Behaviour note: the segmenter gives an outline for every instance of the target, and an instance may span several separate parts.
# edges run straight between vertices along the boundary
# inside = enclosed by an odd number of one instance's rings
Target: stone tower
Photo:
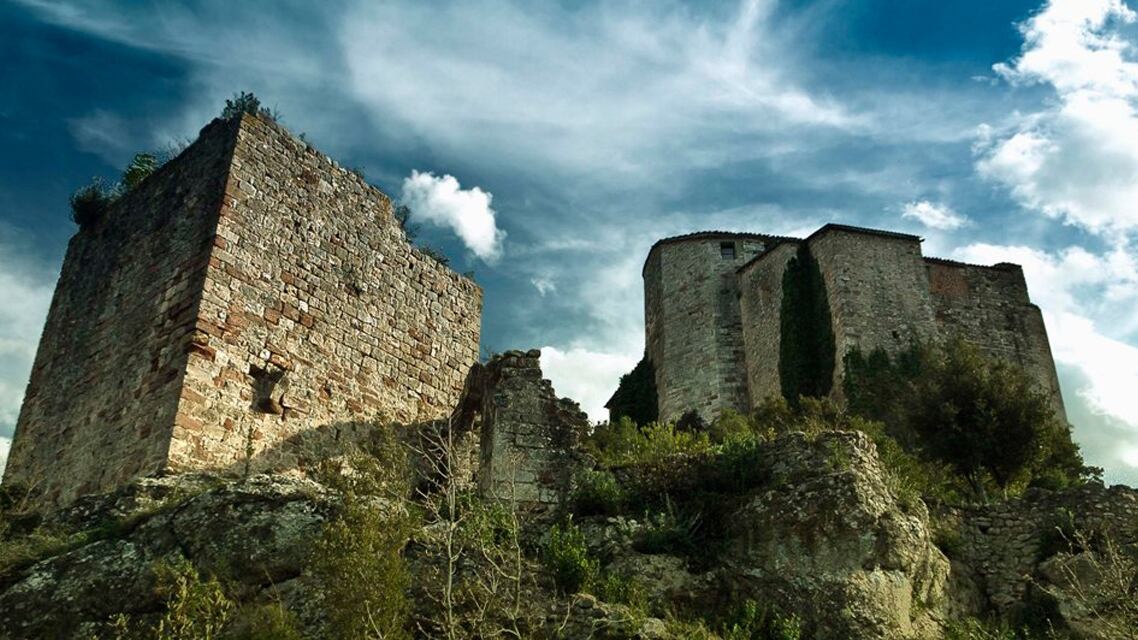
[[[643,268],[645,303],[646,356],[655,364],[660,418],[673,421],[690,408],[707,418],[714,417],[723,407],[745,411],[748,405],[736,270],[777,240],[775,236],[711,231],[663,239],[653,245]]]
[[[922,256],[919,236],[831,224],[802,239],[760,235],[705,232],[661,240],[652,247],[644,265],[646,354],[655,366],[660,420],[675,420],[687,409],[695,409],[708,421],[725,409],[744,411],[781,392],[780,363],[783,321],[797,321],[783,317],[783,285],[788,263],[804,250],[815,260],[824,286],[830,324],[834,334],[833,397],[841,401],[845,355],[856,349],[866,354],[879,349],[892,355],[908,348],[914,339],[932,343],[961,338],[990,356],[1021,366],[1052,399],[1057,416],[1066,419],[1052,354],[1040,310],[1030,301],[1021,267],[1008,263],[982,267]]]
[[[390,199],[271,121],[245,115],[233,121],[213,121],[190,147],[113,204],[101,221],[79,231],[70,242],[20,414],[4,481],[32,484],[46,503],[64,503],[84,493],[108,490],[142,475],[193,470],[247,470],[261,460],[285,454],[308,432],[322,426],[336,429],[381,417],[407,422],[442,417],[452,410],[478,352],[482,295],[478,286],[410,246],[394,216]]]

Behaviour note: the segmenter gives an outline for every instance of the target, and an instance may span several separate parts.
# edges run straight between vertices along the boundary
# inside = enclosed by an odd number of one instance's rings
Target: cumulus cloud
[[[0,436],[0,475],[2,475],[5,470],[12,441],[10,438]]]
[[[496,212],[491,207],[492,194],[476,186],[470,189],[462,189],[458,180],[449,174],[439,177],[430,172],[412,171],[411,175],[403,180],[401,202],[410,208],[412,219],[450,228],[457,234],[471,252],[485,261],[492,262],[500,258],[506,233],[497,227],[495,219]]]
[[[607,420],[608,415],[604,405],[616,389],[620,376],[629,372],[640,359],[640,355],[600,352],[577,347],[566,349],[548,346],[542,348],[541,362],[544,374],[550,379],[558,395],[576,400],[593,421]]]
[[[927,227],[942,230],[951,230],[960,228],[969,223],[968,219],[948,206],[943,204],[935,204],[926,200],[907,202],[903,208],[902,217],[916,220]]]
[[[1033,300],[1042,308],[1056,363],[1061,369],[1068,368],[1080,385],[1074,392],[1078,397],[1065,397],[1068,405],[1082,400],[1092,412],[1110,418],[1120,440],[1098,445],[1087,453],[1090,462],[1108,468],[1108,478],[1133,482],[1138,481],[1138,465],[1133,452],[1138,452],[1138,403],[1134,399],[1134,390],[1138,388],[1138,348],[1110,336],[1085,313],[1087,302],[1105,297],[1133,301],[1138,294],[1138,280],[1131,266],[1111,255],[1098,256],[1076,246],[1054,253],[1023,246],[973,244],[956,250],[954,257],[964,261],[987,264],[1004,261],[1020,264],[1023,268]]]
[[[1023,53],[1012,61],[993,66],[998,75],[1014,85],[1041,85],[1052,88],[1057,98],[1039,111],[1017,114],[1005,125],[983,127],[977,147],[979,174],[1006,186],[1022,205],[1098,233],[1138,230],[1138,82],[1138,65],[1133,61],[1134,45],[1122,36],[1121,27],[1137,18],[1122,0],[1050,0],[1037,14],[1019,26],[1024,38]]]

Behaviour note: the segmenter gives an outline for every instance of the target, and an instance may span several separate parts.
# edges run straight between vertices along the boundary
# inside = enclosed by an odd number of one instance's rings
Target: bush
[[[624,492],[613,474],[605,470],[592,470],[584,469],[574,477],[574,511],[579,515],[615,515],[621,512],[625,499]]]
[[[641,428],[626,417],[617,422],[598,426],[594,432],[586,441],[586,445],[602,464],[610,467],[631,464],[641,464],[661,461],[678,454],[699,454],[707,452],[712,446],[706,431],[697,433],[681,431],[671,424],[653,423]]]
[[[234,613],[235,605],[227,596],[221,584],[214,577],[202,578],[188,560],[180,558],[164,562],[155,567],[158,594],[166,601],[166,611],[153,631],[154,637],[163,640],[206,640],[219,637]]]
[[[136,187],[159,167],[158,159],[154,154],[146,153],[138,153],[133,158],[123,173],[120,185],[120,190],[124,191],[130,191]]]
[[[542,557],[544,565],[553,577],[557,590],[566,595],[590,589],[600,574],[600,562],[589,555],[587,543],[581,530],[570,519],[560,525],[554,525],[549,531],[549,539],[544,548]]]
[[[72,212],[72,220],[83,230],[96,224],[104,218],[108,208],[117,198],[117,194],[114,189],[107,187],[101,179],[95,178],[92,182],[76,191],[70,198],[70,204]]]
[[[232,120],[243,114],[257,115],[266,118],[275,122],[280,120],[280,115],[276,110],[261,106],[260,100],[251,92],[242,91],[231,99],[227,99],[220,117],[225,120]]]
[[[698,515],[685,515],[680,513],[670,499],[665,496],[665,508],[662,512],[646,515],[645,524],[634,543],[634,547],[639,553],[654,554],[688,555],[697,549],[696,535],[700,519]]]

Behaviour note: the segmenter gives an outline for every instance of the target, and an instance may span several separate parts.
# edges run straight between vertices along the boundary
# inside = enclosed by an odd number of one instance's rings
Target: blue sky
[[[67,196],[94,175],[114,178],[133,153],[190,138],[239,90],[251,90],[283,114],[283,123],[347,166],[358,167],[388,194],[413,203],[426,240],[444,250],[459,270],[473,269],[485,290],[484,348],[543,347],[546,371],[561,393],[579,399],[596,419],[619,374],[631,368],[643,349],[640,267],[650,244],[659,237],[709,228],[794,235],[831,221],[908,231],[926,237],[925,254],[988,264],[1005,260],[1024,264],[1034,300],[1043,307],[1077,440],[1111,480],[1138,484],[1138,59],[1135,15],[1122,0],[999,1],[855,0],[613,3],[229,2],[160,3],[16,1],[0,4],[0,287],[0,439],[10,437],[59,264],[74,227],[68,220]]]

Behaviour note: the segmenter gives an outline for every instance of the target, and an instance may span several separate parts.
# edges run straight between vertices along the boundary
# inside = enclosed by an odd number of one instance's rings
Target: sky
[[[706,228],[800,236],[829,221],[921,234],[926,255],[986,264],[1008,261],[1023,265],[1033,300],[1043,309],[1075,438],[1109,481],[1138,485],[1138,2],[1119,0],[744,0],[740,2],[443,2],[336,0],[318,3],[205,0],[183,3],[0,1],[0,333],[0,465],[6,453],[56,277],[73,227],[68,217],[68,194],[97,175],[113,181],[136,151],[165,149],[194,137],[236,91],[254,91],[296,133],[409,206],[425,241],[444,251],[458,271],[472,270],[485,291],[483,351],[541,347],[543,367],[560,394],[576,398],[595,420],[604,418],[603,403],[643,353],[642,263],[653,241]]]

